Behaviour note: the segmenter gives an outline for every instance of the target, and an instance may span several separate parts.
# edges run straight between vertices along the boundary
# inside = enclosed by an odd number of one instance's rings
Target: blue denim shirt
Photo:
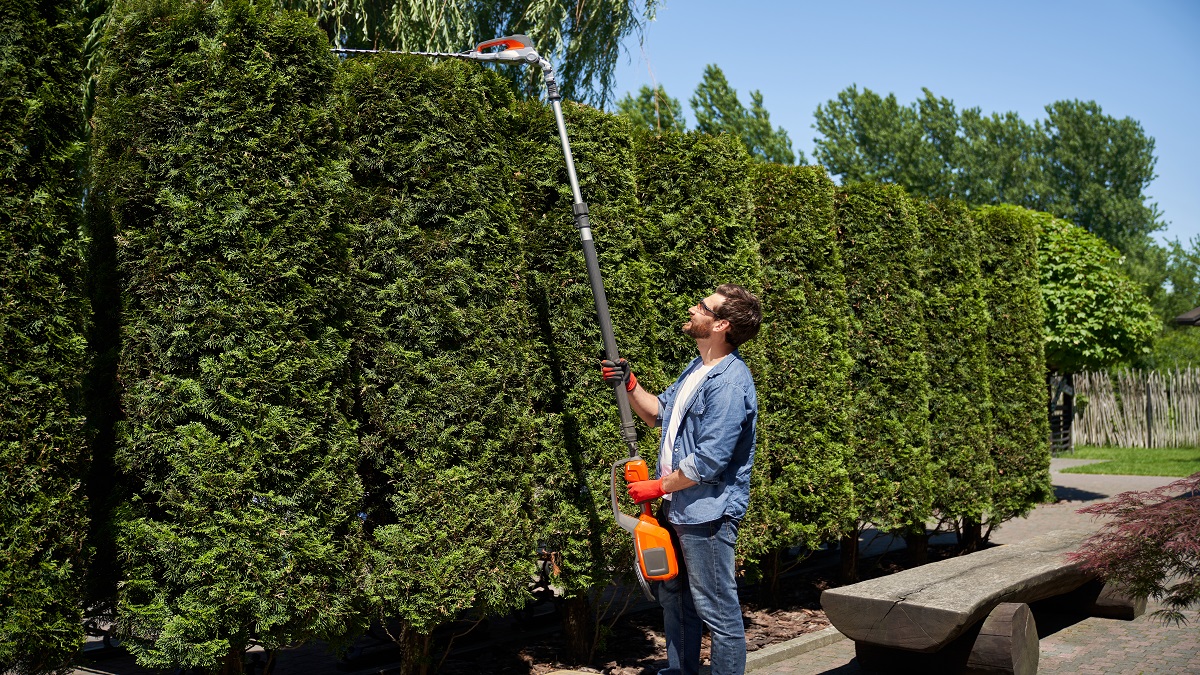
[[[743,518],[747,510],[756,437],[757,399],[752,374],[736,350],[711,369],[684,410],[675,410],[676,396],[684,381],[691,372],[702,365],[700,357],[693,360],[676,381],[659,398],[658,423],[665,429],[674,415],[684,415],[672,452],[672,471],[678,469],[698,485],[671,493],[670,522],[681,525],[707,523],[728,516],[738,520]]]

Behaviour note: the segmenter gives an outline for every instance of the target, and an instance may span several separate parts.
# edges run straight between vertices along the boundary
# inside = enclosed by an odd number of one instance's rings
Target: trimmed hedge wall
[[[143,665],[212,668],[239,655],[252,636],[267,647],[317,637],[339,643],[374,621],[398,624],[412,670],[431,660],[433,628],[462,616],[509,612],[526,603],[534,574],[565,592],[565,618],[576,636],[591,636],[598,597],[607,581],[632,573],[630,541],[608,513],[610,463],[625,454],[611,393],[598,376],[599,333],[553,115],[540,101],[516,101],[500,76],[471,64],[386,56],[336,60],[306,17],[232,3],[133,0],[113,8],[100,83],[90,197],[99,239],[115,243],[121,296],[119,464],[131,495],[115,518],[122,560],[118,617]],[[977,515],[982,449],[1005,471],[1004,506],[1028,502],[1043,466],[1021,454],[1044,421],[1040,362],[1022,360],[1039,333],[987,344],[990,363],[1004,362],[1003,435],[981,447],[987,412],[980,310],[1022,312],[1037,268],[1007,262],[1017,246],[1009,225],[985,223],[971,240],[969,215],[958,204],[916,205],[896,186],[835,187],[820,169],[755,164],[734,138],[636,132],[621,118],[568,102],[564,107],[621,350],[650,391],[665,389],[695,353],[680,329],[688,308],[722,282],[737,282],[762,295],[767,323],[743,352],[758,382],[761,419],[751,507],[738,541],[746,564],[773,576],[782,550],[816,547],[870,523],[895,532],[921,526],[933,512]],[[640,430],[642,455],[655,462],[659,432]],[[982,290],[973,245],[990,261]],[[951,416],[966,412],[972,424],[952,429]]]
[[[988,350],[991,367],[991,398],[993,409],[993,435],[991,455],[997,475],[992,484],[993,496],[988,520],[993,525],[1028,513],[1039,503],[1049,500],[1053,495],[1049,472],[1050,455],[1047,409],[1048,393],[1044,377],[1043,305],[1038,282],[1039,276],[1034,213],[1020,207],[1006,205],[980,208],[975,214],[981,230],[981,265],[985,281],[984,292],[991,318],[988,334]]]
[[[980,234],[966,204],[941,199],[918,209],[925,260],[922,288],[925,300],[923,322],[926,328],[930,388],[930,456],[932,463],[933,506],[943,520],[968,521],[970,528],[981,522],[990,505],[991,486],[996,476],[990,455],[991,431],[990,372],[988,354],[989,319],[980,264]]]
[[[845,280],[834,218],[835,186],[820,167],[792,167],[756,162],[753,171],[754,216],[763,270],[762,303],[767,320],[753,344],[758,346],[755,373],[761,411],[749,514],[739,531],[741,549],[750,560],[767,556],[765,573],[773,578],[779,573],[779,553],[796,545],[812,551],[854,526],[853,492],[847,468],[850,397],[848,382],[850,367]]]
[[[142,665],[212,668],[225,659],[238,660],[251,638],[270,649],[317,637],[335,642],[354,636],[363,626],[357,599],[361,487],[356,474],[358,446],[350,410],[349,231],[335,219],[337,202],[350,182],[328,101],[337,72],[323,36],[308,17],[233,2],[216,5],[151,0],[118,3],[108,26],[95,120],[93,198],[102,201],[111,216],[123,289],[122,346],[119,367],[125,420],[119,425],[117,461],[134,493],[117,518],[123,577],[116,618]]]
[[[82,20],[76,3],[0,0],[0,375],[0,465],[4,486],[0,502],[0,671],[19,673],[49,672],[63,667],[83,640],[81,590],[86,559],[87,504],[82,483],[90,458],[81,393],[88,360],[85,341],[88,307],[83,291],[85,238],[81,234],[79,164],[83,158],[82,117],[77,96],[83,79],[81,62]]]
[[[919,287],[922,261],[916,208],[900,186],[864,184],[845,187],[837,194],[837,214],[850,313],[849,345],[853,362],[850,378],[853,398],[850,471],[855,490],[860,525],[869,523],[888,533],[923,526],[932,511],[932,480],[929,447],[929,386],[925,328],[921,321],[923,299]]]
[[[358,385],[366,501],[368,565],[365,587],[378,621],[398,620],[411,657],[428,657],[430,632],[468,609],[501,614],[524,605],[536,545],[530,511],[534,428],[528,373],[530,355],[523,338],[529,324],[521,219],[508,195],[511,169],[503,141],[511,124],[513,96],[507,84],[490,71],[456,61],[435,65],[416,57],[385,56],[344,62],[339,86],[341,119],[353,179],[346,204],[353,245]]]

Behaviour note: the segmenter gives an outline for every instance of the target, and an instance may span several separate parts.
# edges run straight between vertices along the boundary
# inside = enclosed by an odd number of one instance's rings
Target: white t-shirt
[[[681,424],[683,412],[707,375],[720,360],[712,365],[702,365],[692,372],[683,382],[675,399],[674,410],[669,423],[663,433],[659,456],[659,475],[664,477],[672,473],[673,449]],[[670,500],[670,493],[663,497]]]

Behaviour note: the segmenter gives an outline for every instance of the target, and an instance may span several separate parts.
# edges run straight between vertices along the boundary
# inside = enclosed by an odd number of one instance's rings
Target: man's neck
[[[722,335],[717,339],[712,338],[701,340],[696,340],[698,350],[704,366],[711,366],[716,364],[723,358],[735,350],[729,343],[724,340],[724,336]]]

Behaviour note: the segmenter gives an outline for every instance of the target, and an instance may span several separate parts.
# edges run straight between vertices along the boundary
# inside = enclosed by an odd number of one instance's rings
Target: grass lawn
[[[1186,477],[1200,471],[1200,448],[1121,448],[1111,447],[1077,446],[1073,454],[1062,456],[1067,459],[1102,459],[1110,461],[1065,469],[1062,472],[1077,473],[1121,475],[1169,476]]]

